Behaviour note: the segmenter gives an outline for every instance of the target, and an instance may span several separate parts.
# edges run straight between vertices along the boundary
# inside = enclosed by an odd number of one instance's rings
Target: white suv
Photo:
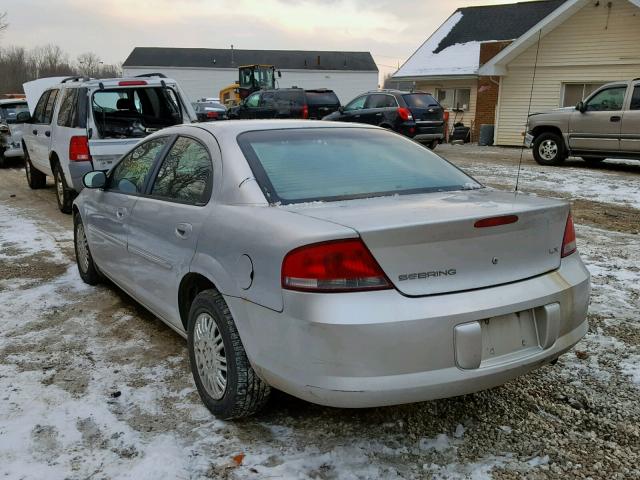
[[[176,82],[157,73],[134,78],[92,79],[77,77],[58,79],[41,79],[23,85],[31,107],[30,92],[32,98],[40,98],[30,114],[23,112],[17,120],[26,123],[23,132],[23,143],[26,176],[29,186],[34,189],[45,187],[47,174],[54,177],[59,208],[63,213],[70,213],[73,198],[83,187],[82,178],[88,172],[94,170],[107,170],[142,138],[160,129],[177,124],[196,122],[197,117],[189,101]]]

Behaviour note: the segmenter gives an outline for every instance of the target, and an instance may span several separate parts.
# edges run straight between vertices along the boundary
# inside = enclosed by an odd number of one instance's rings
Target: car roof
[[[176,84],[175,80],[170,78],[157,76],[147,76],[143,77],[123,77],[98,79],[82,77],[71,77],[65,81],[62,82],[55,86],[75,87],[73,86],[94,87],[100,87],[101,85],[106,88],[118,87],[127,85],[120,85],[121,82],[146,82],[146,85],[151,86],[160,86],[164,82],[168,84]]]
[[[231,120],[207,123],[193,124],[198,128],[202,128],[209,131],[215,135],[220,135],[224,136],[229,135],[236,136],[242,133],[252,131],[316,128],[359,128],[378,129],[371,125],[356,123],[335,122],[316,120],[282,120],[276,119],[274,120]]]

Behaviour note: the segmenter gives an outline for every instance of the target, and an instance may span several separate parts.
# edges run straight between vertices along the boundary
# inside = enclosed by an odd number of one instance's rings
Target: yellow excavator
[[[254,64],[239,67],[239,80],[236,82],[223,88],[219,94],[220,102],[227,107],[235,106],[252,93],[264,89],[276,89],[276,69],[273,65],[264,65]],[[277,71],[277,76],[281,76],[280,71]]]

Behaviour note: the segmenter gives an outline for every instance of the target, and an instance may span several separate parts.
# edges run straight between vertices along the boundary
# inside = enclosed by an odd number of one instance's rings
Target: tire
[[[427,144],[428,148],[431,150],[435,150],[439,143],[437,140],[435,140]]]
[[[270,394],[270,387],[258,377],[249,362],[233,319],[228,307],[221,294],[214,290],[205,290],[196,296],[190,308],[188,326],[188,347],[191,369],[197,389],[204,404],[219,419],[231,419],[249,416],[259,411],[266,403]],[[216,359],[215,349],[220,349]]]
[[[56,189],[56,197],[59,209],[63,213],[70,214],[72,210],[72,200],[73,202],[72,191],[68,187],[64,174],[60,165],[56,162],[53,167],[54,180]]]
[[[564,142],[561,136],[551,132],[546,132],[537,136],[534,141],[533,148],[533,154],[536,162],[541,165],[550,166],[559,165],[565,161],[566,157]]]
[[[596,165],[602,162],[607,158],[603,157],[582,157],[582,158],[587,164],[592,165]]]
[[[40,189],[46,187],[46,175],[43,173],[35,169],[32,164],[27,150],[28,149],[24,148],[24,156],[25,172],[28,184],[31,189]]]
[[[84,282],[90,285],[95,285],[101,282],[101,276],[91,254],[85,232],[83,223],[79,213],[74,216],[74,243],[77,266],[80,276]]]
[[[0,168],[4,168],[5,164],[5,159],[6,161],[4,154],[4,149],[2,148],[0,148]]]

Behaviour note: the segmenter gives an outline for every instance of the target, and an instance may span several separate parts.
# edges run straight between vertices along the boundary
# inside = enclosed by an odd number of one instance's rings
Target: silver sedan
[[[74,203],[75,246],[80,276],[91,285],[107,277],[187,339],[192,373],[204,404],[221,419],[248,416],[264,405],[272,387],[314,403],[340,407],[367,407],[406,403],[459,395],[492,387],[554,360],[584,337],[591,279],[579,256],[568,203],[488,189],[429,150],[393,132],[365,125],[304,121],[239,121],[171,127],[148,136],[108,172],[93,171],[84,178],[85,188]]]

